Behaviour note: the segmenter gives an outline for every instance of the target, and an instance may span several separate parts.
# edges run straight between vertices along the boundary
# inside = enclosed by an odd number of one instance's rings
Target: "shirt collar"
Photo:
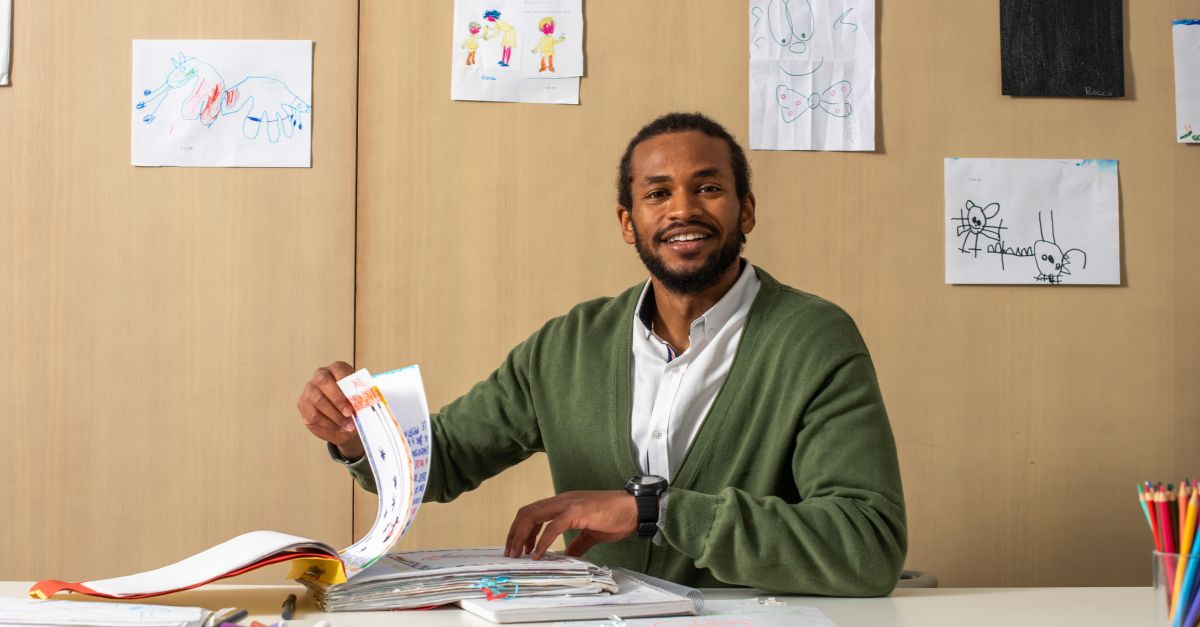
[[[694,342],[701,334],[707,339],[711,339],[728,321],[738,309],[756,294],[759,281],[755,269],[743,259],[741,265],[739,278],[721,299],[702,315],[692,322],[689,335]],[[655,303],[651,280],[647,280],[635,307],[635,321],[641,324],[638,332],[648,339],[652,336],[652,325]]]

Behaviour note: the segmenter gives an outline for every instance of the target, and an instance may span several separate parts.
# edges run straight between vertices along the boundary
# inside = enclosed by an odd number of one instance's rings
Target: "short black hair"
[[[699,112],[692,113],[672,112],[658,118],[641,128],[628,144],[620,161],[617,184],[619,206],[632,210],[632,187],[631,156],[637,145],[649,139],[665,134],[689,131],[698,131],[708,136],[725,141],[729,148],[737,198],[743,201],[751,192],[751,174],[745,152],[729,132],[719,123]]]

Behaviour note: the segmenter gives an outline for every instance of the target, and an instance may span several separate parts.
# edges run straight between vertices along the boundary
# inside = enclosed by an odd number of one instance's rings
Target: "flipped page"
[[[340,382],[357,411],[354,419],[377,480],[380,507],[375,523],[364,537],[340,552],[326,544],[308,538],[271,531],[256,531],[243,534],[166,567],[127,576],[82,582],[40,581],[31,586],[30,595],[45,599],[63,590],[110,598],[134,599],[166,594],[192,588],[278,562],[292,561],[292,579],[307,574],[329,584],[341,583],[371,565],[389,550],[409,528],[423,497],[430,454],[428,409],[418,368],[413,366],[373,377],[363,369]]]

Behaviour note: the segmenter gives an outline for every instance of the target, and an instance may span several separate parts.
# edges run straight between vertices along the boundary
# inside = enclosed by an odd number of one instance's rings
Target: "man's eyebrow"
[[[703,178],[716,176],[720,174],[720,169],[715,167],[699,170],[693,173],[692,178]],[[644,183],[648,185],[667,182],[673,179],[668,175],[655,175],[653,176],[648,176],[644,178]]]

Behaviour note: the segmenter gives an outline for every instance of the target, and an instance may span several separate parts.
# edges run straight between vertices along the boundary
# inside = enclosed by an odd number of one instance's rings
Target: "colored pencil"
[[[1170,553],[1176,553],[1176,547],[1166,490],[1164,486],[1160,484],[1155,495],[1155,502],[1158,512],[1158,519],[1160,523],[1160,533],[1162,537],[1163,552]]]
[[[1180,601],[1185,574],[1185,570],[1195,537],[1197,517],[1197,509],[1200,503],[1195,492],[1191,492],[1186,507],[1181,505],[1180,509],[1186,511],[1184,522],[1181,527],[1181,553],[1176,568],[1173,592],[1170,602],[1171,614],[1172,618],[1180,605]]]
[[[1156,508],[1152,498],[1154,498],[1153,487],[1148,481],[1144,493],[1144,504],[1150,517],[1151,527],[1156,552],[1162,552],[1162,547]]]

